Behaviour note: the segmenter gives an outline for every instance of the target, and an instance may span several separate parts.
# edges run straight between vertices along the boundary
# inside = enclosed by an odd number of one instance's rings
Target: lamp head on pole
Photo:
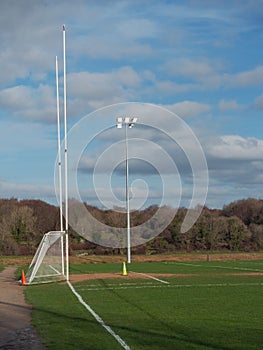
[[[117,128],[122,128],[122,119],[123,118],[119,117],[116,119],[116,123],[118,124],[116,124]]]
[[[116,119],[116,124],[117,128],[122,128],[123,123],[124,124],[128,125],[129,128],[132,128],[137,121],[138,119],[138,117],[119,117],[117,118]]]

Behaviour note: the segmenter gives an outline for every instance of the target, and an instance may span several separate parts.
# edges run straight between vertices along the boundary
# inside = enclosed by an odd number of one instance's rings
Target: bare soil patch
[[[158,278],[186,277],[199,276],[201,276],[202,275],[194,274],[179,274],[149,273],[145,274],[129,272],[128,275],[124,276],[122,274],[118,273],[105,273],[83,274],[76,274],[70,275],[70,281],[74,283],[80,282],[88,280],[112,279],[123,279],[127,280],[140,279],[147,279],[151,278],[150,276]],[[263,272],[242,272],[240,273],[232,273],[218,274],[219,277],[220,276],[263,276]],[[217,274],[213,274],[213,276],[216,276]]]
[[[31,313],[32,309],[24,300],[24,287],[19,285],[14,276],[16,268],[15,266],[9,266],[0,273],[0,349],[27,350],[41,350],[45,349],[31,323]]]
[[[182,262],[205,261],[230,261],[237,260],[235,261],[246,260],[263,260],[263,252],[257,253],[216,253],[208,254],[187,253],[171,254],[149,255],[151,256],[143,255],[134,255],[132,258],[134,262]],[[127,276],[124,276],[120,273],[105,273],[83,274],[78,274],[70,275],[70,279],[73,283],[87,280],[106,279],[139,279],[137,278],[146,279],[150,278],[143,274],[133,273],[129,272]],[[82,256],[78,257],[74,256],[70,257],[71,263],[84,263],[88,264],[105,263],[122,263],[127,258],[124,256]],[[158,278],[173,277],[191,277],[191,274],[163,274],[152,273],[148,275]],[[242,272],[236,273],[219,274],[224,275],[257,276],[263,276],[263,273],[259,272]]]
[[[104,273],[84,274],[76,274],[70,275],[70,281],[74,283],[75,282],[79,282],[87,280],[111,279],[123,279],[127,280],[138,279],[148,279],[151,277],[147,277],[147,275],[138,273],[129,272],[128,275],[124,276],[122,274],[118,273]],[[160,278],[171,277],[180,276],[177,274],[166,274],[150,273],[149,275],[153,277]]]

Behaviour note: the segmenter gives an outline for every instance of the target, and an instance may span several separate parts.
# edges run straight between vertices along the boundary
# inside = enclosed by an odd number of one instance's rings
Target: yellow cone
[[[123,264],[122,275],[125,276],[127,275],[126,263],[124,261]]]

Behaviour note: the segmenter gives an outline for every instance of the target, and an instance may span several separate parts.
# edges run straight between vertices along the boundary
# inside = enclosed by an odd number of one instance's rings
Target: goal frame
[[[50,231],[44,235],[41,241],[33,258],[26,274],[26,284],[48,283],[53,281],[62,280],[66,280],[65,271],[65,257],[66,255],[64,242],[65,236],[65,231]],[[42,263],[45,258],[48,251],[60,238],[60,245],[61,247],[60,256],[57,256],[57,259],[59,259],[61,266],[61,271],[60,271],[51,265],[48,267],[56,273],[50,274],[37,275]],[[54,241],[50,243],[52,244],[47,244],[47,242],[50,238]],[[38,282],[33,280],[38,279]],[[41,282],[41,278],[43,279]]]

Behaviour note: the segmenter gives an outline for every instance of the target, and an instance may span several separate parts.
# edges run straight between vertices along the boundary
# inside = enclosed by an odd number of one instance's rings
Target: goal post
[[[65,25],[63,25],[63,83],[64,99],[63,103],[64,107],[64,199],[65,207],[64,211],[65,223],[65,228],[63,228],[63,217],[62,200],[63,196],[61,151],[60,128],[59,94],[58,63],[57,55],[55,60],[56,76],[57,125],[58,139],[58,160],[59,190],[60,222],[60,231],[51,231],[45,234],[44,235],[33,258],[25,277],[26,277],[26,284],[41,283],[63,280],[69,281],[69,255],[68,202],[68,176],[67,153],[67,122],[66,99],[66,34]]]
[[[33,258],[28,270],[26,274],[26,278],[27,284],[44,283],[57,281],[66,279],[65,272],[65,256],[66,256],[64,240],[65,240],[65,231],[50,231],[44,235]]]

